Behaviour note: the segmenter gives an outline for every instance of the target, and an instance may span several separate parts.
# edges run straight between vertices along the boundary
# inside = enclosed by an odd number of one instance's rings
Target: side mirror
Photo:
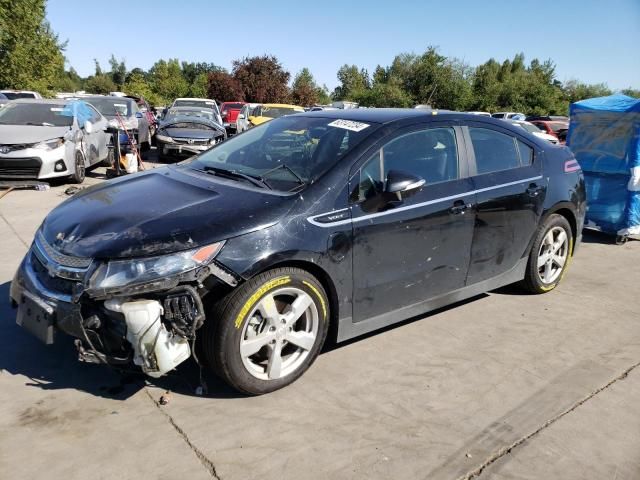
[[[238,117],[239,120],[245,119],[245,118],[244,114],[239,114]]]
[[[386,193],[396,194],[400,200],[403,193],[409,192],[420,188],[425,184],[425,180],[419,176],[396,170],[390,170],[387,175],[385,190]]]
[[[93,133],[93,125],[90,121],[86,120],[83,126],[83,128],[85,131],[85,133],[89,134]]]
[[[143,114],[140,112],[136,112],[136,118],[140,119],[143,118]]]

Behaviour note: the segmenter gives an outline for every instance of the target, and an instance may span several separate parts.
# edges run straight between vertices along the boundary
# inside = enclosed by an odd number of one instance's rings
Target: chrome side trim
[[[542,179],[542,175],[503,184],[487,187],[449,196],[423,202],[417,204],[400,207],[391,210],[360,216],[355,218],[325,223],[317,222],[316,219],[327,215],[342,212],[350,208],[346,208],[327,212],[320,214],[307,217],[307,221],[316,226],[325,228],[347,224],[353,222],[357,222],[388,215],[426,206],[438,203],[454,200],[468,195],[472,195],[502,188]]]

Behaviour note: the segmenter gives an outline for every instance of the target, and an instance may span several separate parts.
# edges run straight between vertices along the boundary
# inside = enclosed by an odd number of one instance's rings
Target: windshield
[[[229,110],[239,110],[243,108],[244,104],[238,103],[227,103],[222,106],[222,110],[224,111]]]
[[[63,116],[64,104],[39,103],[8,103],[0,112],[0,124],[7,125],[31,125],[57,127],[66,127],[73,125],[73,117],[65,115]]]
[[[107,97],[103,98],[90,98],[85,100],[92,105],[104,116],[110,118],[116,118],[116,113],[121,116],[128,117],[132,115],[132,101],[123,100],[122,98],[110,98]]]
[[[192,109],[170,109],[167,113],[165,120],[170,121],[179,116],[189,116],[193,117],[204,118],[211,121],[216,121],[213,110],[206,109],[208,110]]]
[[[266,107],[262,106],[261,116],[273,118],[278,118],[286,115],[290,115],[296,113],[301,113],[300,111],[292,108],[282,107]]]
[[[6,98],[10,100],[21,99],[25,98],[28,99],[33,99],[37,97],[32,93],[26,92],[2,92],[6,97]]]
[[[215,102],[210,100],[176,100],[173,105],[173,107],[184,107],[186,106],[191,107],[210,108],[214,108]]]
[[[228,140],[187,162],[189,167],[198,170],[224,170],[260,178],[272,189],[282,191],[290,191],[314,182],[364,139],[377,129],[377,124],[355,122],[315,117],[294,116],[281,118],[251,129]]]

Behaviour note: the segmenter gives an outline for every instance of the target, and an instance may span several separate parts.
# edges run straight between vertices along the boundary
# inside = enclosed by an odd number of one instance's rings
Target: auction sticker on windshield
[[[371,125],[365,123],[340,119],[332,122],[327,125],[330,126],[345,129],[350,131],[359,132],[365,129]]]

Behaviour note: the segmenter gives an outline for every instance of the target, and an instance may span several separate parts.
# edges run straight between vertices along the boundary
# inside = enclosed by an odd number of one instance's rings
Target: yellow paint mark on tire
[[[291,280],[289,276],[283,276],[269,281],[264,284],[253,293],[245,303],[235,319],[235,326],[238,330],[240,328],[245,317],[261,297],[270,290],[279,286],[290,283]]]
[[[323,297],[319,291],[315,286],[308,282],[303,280],[303,284],[310,288],[316,295],[320,301],[323,312],[324,318],[325,320],[327,317],[327,310],[325,302]]]

